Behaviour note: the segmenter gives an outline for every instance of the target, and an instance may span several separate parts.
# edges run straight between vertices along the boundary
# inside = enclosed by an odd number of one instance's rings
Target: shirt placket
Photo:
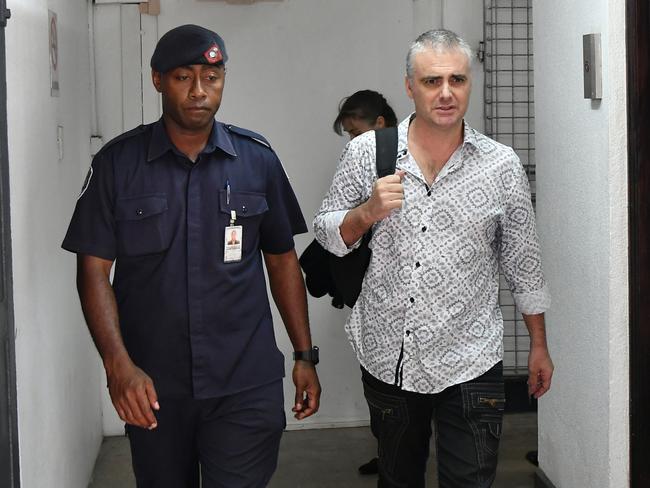
[[[416,228],[409,233],[416,245],[410,246],[409,251],[403,258],[401,265],[405,273],[409,273],[408,277],[404,276],[403,279],[408,279],[405,297],[407,301],[402,331],[400,358],[396,373],[397,385],[403,386],[403,379],[410,383],[417,372],[411,369],[417,358],[418,347],[416,329],[425,324],[421,324],[421,315],[425,297],[420,289],[421,277],[424,270],[424,256],[420,255],[427,247],[426,242],[430,231],[425,212],[431,193],[430,189],[422,179],[414,178],[415,182],[410,190],[411,209],[407,207],[407,211],[416,213],[410,220],[416,222]]]
[[[201,302],[202,267],[201,244],[204,238],[203,234],[201,196],[201,165],[196,162],[189,171],[187,190],[187,262],[188,304],[189,330],[191,349],[193,387],[195,396],[205,385],[205,372],[208,361],[207,341],[204,335],[203,322],[203,312]]]

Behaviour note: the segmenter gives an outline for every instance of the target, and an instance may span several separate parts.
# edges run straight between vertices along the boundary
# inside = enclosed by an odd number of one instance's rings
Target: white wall
[[[26,488],[73,488],[86,486],[101,442],[101,412],[98,388],[99,364],[81,315],[74,282],[75,259],[72,255],[61,250],[60,246],[83,178],[82,169],[89,165],[89,116],[90,112],[87,13],[85,0],[9,0],[12,16],[6,29],[7,46],[8,138],[10,174],[14,299],[16,338],[18,421],[22,486]],[[58,13],[58,32],[61,97],[50,98],[48,45],[48,8]],[[59,162],[56,141],[57,124],[64,127],[64,158]]]
[[[556,0],[533,1],[534,22],[537,189],[538,222],[547,276],[553,290],[554,304],[547,316],[549,343],[556,370],[552,391],[539,402],[539,447],[540,467],[558,488],[591,487],[621,488],[628,485],[628,415],[627,214],[625,54],[624,0],[578,0],[571,2]],[[603,56],[603,101],[595,102],[583,99],[582,54],[582,34],[601,33]]]

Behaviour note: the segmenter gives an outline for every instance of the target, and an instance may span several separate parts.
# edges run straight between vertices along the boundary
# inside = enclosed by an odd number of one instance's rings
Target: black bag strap
[[[398,146],[398,131],[397,127],[389,127],[381,129],[375,131],[376,145],[376,165],[378,176],[378,178],[394,174],[396,162]]]

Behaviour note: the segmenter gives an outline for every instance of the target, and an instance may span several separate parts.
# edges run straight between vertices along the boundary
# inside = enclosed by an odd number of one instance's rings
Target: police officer
[[[294,247],[293,235],[308,230],[280,161],[261,135],[213,120],[220,104],[225,80],[227,55],[223,40],[216,33],[193,24],[169,30],[159,41],[151,60],[153,85],[162,96],[163,116],[159,121],[133,129],[110,142],[94,157],[62,246],[77,254],[77,285],[85,318],[105,367],[111,399],[128,432],[137,487],[199,487],[199,475],[204,487],[265,487],[276,466],[281,433],[285,425],[282,382],[284,360],[275,342],[262,262],[266,264],[271,290],[295,350],[293,376],[296,389],[294,413],[301,420],[318,411],[320,387],[315,368],[318,350],[311,345],[304,286]],[[233,231],[239,238],[236,244],[227,243]],[[108,277],[115,261],[113,286]]]

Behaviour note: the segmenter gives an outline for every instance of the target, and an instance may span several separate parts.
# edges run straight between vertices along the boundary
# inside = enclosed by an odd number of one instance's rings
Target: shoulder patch
[[[88,171],[83,183],[82,188],[79,195],[77,199],[79,199],[83,196],[89,185],[92,177],[93,175],[93,169],[92,164],[91,164]]]
[[[122,141],[141,134],[146,131],[148,125],[141,125],[137,127],[121,134],[112,139],[103,146],[97,154],[98,155],[105,151],[105,150],[118,143]]]
[[[229,131],[243,136],[253,140],[261,144],[270,149],[272,149],[270,143],[261,135],[255,132],[229,124],[224,125]]]

